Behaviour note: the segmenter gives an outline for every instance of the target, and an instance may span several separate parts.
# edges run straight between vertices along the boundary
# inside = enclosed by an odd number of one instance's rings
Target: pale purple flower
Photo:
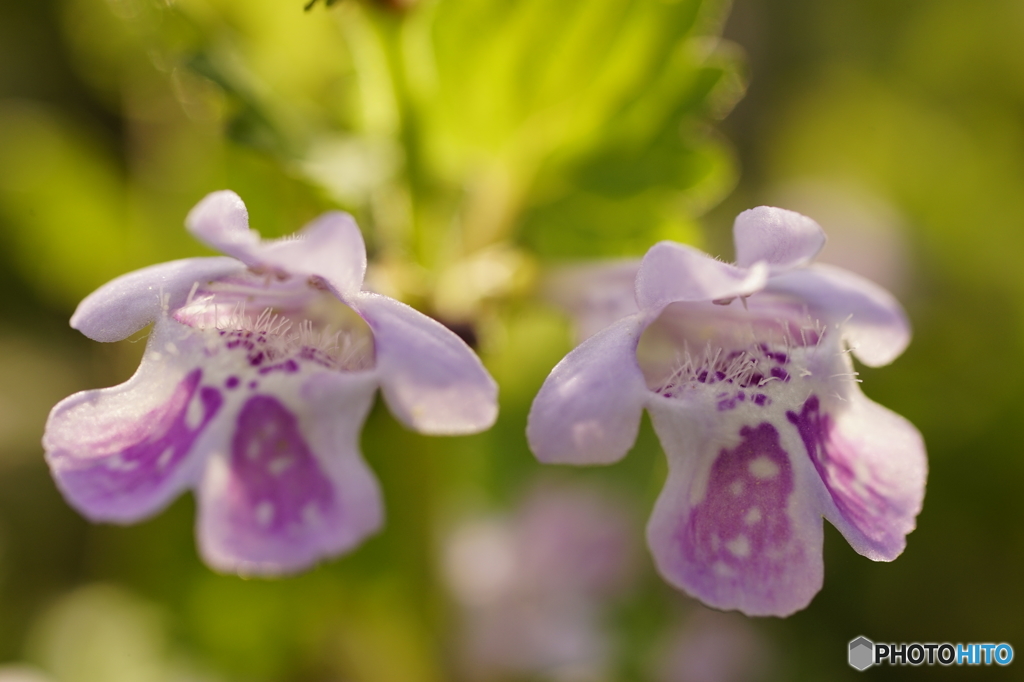
[[[760,207],[740,214],[734,226],[737,264],[722,263],[688,246],[659,242],[645,255],[634,284],[638,312],[623,318],[581,344],[553,370],[533,403],[527,430],[530,446],[542,462],[603,465],[619,460],[634,443],[644,407],[648,410],[669,462],[669,476],[648,525],[647,538],[659,571],[669,582],[716,608],[737,609],[751,615],[787,615],[806,606],[822,585],[822,516],[836,526],[857,552],[875,560],[892,560],[901,553],[922,504],[927,464],[922,439],[912,424],[861,394],[848,350],[869,367],[890,363],[909,342],[910,329],[902,309],[889,293],[855,274],[830,266],[809,264],[826,239],[820,227],[810,218],[782,209]]]
[[[350,215],[326,213],[291,238],[264,242],[249,228],[246,207],[235,193],[221,190],[206,197],[189,214],[186,227],[198,238],[232,257],[191,258],[152,266],[115,279],[84,299],[70,324],[97,341],[117,341],[155,322],[139,371],[121,386],[78,393],[59,403],[50,414],[43,442],[55,480],[69,502],[91,520],[130,523],[155,514],[186,489],[195,489],[198,506],[197,537],[202,556],[215,569],[246,574],[278,574],[296,571],[353,547],[381,526],[383,514],[378,483],[359,453],[359,435],[378,386],[396,419],[412,429],[429,434],[465,434],[489,428],[496,416],[496,385],[473,352],[453,332],[406,305],[362,289],[367,257],[361,233]]]
[[[736,613],[726,613],[694,605],[683,624],[674,627],[657,648],[651,678],[659,682],[757,682],[776,678],[773,652],[769,642],[758,630],[752,621]]]
[[[635,582],[637,549],[632,517],[619,499],[598,489],[549,484],[539,486],[507,517],[476,518],[460,524],[446,540],[444,569],[451,590],[461,607],[463,629],[456,646],[467,680],[488,680],[525,677],[555,680],[606,680],[617,642],[607,627],[608,602],[622,595]]]
[[[636,313],[638,309],[633,291],[633,284],[641,263],[640,259],[628,259],[591,264],[566,266],[555,270],[547,276],[543,287],[545,298],[571,314],[574,323],[576,339],[581,342],[623,317]]]

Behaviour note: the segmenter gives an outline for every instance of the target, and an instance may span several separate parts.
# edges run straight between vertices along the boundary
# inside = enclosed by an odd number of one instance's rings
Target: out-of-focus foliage
[[[544,604],[541,621],[576,623],[554,634],[600,633],[608,651],[555,670],[492,673],[488,679],[686,680],[695,648],[735,646],[718,675],[747,658],[777,680],[845,679],[845,643],[860,633],[879,641],[1021,641],[1021,530],[1019,416],[1024,408],[1021,363],[1024,151],[1022,9],[1016,1],[736,0],[726,32],[749,52],[752,90],[724,125],[744,169],[740,186],[731,148],[711,129],[744,92],[739,50],[718,39],[729,8],[725,0],[424,0],[414,3],[350,0],[302,6],[302,0],[17,0],[0,5],[0,440],[0,662],[27,661],[57,680],[345,680],[405,682],[477,679],[459,665],[471,614],[442,580],[444,547],[464,524],[525,514],[539,468],[527,450],[522,432],[531,398],[571,341],[566,319],[536,297],[542,276],[565,261],[638,255],[660,238],[724,246],[735,213],[762,202],[804,211],[835,236],[825,256],[882,279],[906,300],[917,336],[892,369],[864,371],[866,393],[918,423],[930,447],[932,470],[924,513],[903,557],[891,565],[872,564],[826,533],[826,587],[807,610],[786,621],[713,622],[658,579],[642,551],[631,583],[579,621]],[[369,238],[372,286],[417,305],[474,339],[502,390],[502,416],[492,432],[464,439],[428,439],[403,431],[383,410],[373,412],[361,443],[388,499],[387,530],[350,555],[287,581],[249,581],[213,574],[195,558],[190,499],[137,527],[90,526],[70,511],[54,489],[36,444],[49,403],[74,390],[118,383],[134,371],[143,343],[93,344],[66,328],[66,320],[80,298],[110,278],[151,263],[203,253],[182,229],[183,217],[200,196],[227,187],[243,196],[263,236],[280,236],[328,207],[353,211]],[[646,427],[633,455],[605,470],[557,472],[558,486],[583,479],[635,505],[635,519],[645,518],[665,473],[660,451]],[[956,674],[959,670],[926,667],[872,671],[892,679]]]
[[[258,154],[288,180],[303,184],[310,204],[337,202],[355,213],[371,232],[379,266],[376,285],[463,322],[475,317],[484,301],[529,289],[537,261],[641,253],[657,238],[695,239],[693,218],[715,203],[733,185],[733,166],[725,148],[706,131],[707,122],[726,113],[743,90],[734,54],[714,39],[726,7],[713,0],[611,0],[558,3],[437,0],[397,13],[354,1],[302,13],[286,3],[253,3],[236,0],[184,0],[168,5],[146,0],[68,0],[64,21],[80,73],[109,105],[119,108],[142,138],[128,184],[145,180],[139,210],[167,216],[182,194],[191,197],[218,180],[249,197],[244,179],[217,175],[240,165],[231,156]]]

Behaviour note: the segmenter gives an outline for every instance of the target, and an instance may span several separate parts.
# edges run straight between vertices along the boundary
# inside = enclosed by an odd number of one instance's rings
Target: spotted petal
[[[840,530],[856,551],[874,560],[887,561],[895,559],[905,548],[905,536],[914,529],[924,496],[927,464],[923,441],[917,429],[901,416],[875,403],[854,387],[845,401],[829,414],[816,396],[811,396],[798,412],[788,412],[788,419],[797,427],[807,451],[831,498],[831,503],[824,507],[826,518]]]
[[[735,409],[728,418],[669,399],[659,399],[649,406],[653,424],[669,459],[669,476],[648,525],[648,541],[663,578],[709,605],[721,609],[737,609],[749,615],[788,615],[805,607],[821,587],[823,580],[821,498],[824,494],[795,430],[777,429],[778,420],[767,420],[754,409]]]
[[[211,458],[198,491],[199,503],[198,538],[204,561],[218,570],[246,575],[281,575],[304,569],[319,560],[345,552],[381,526],[383,515],[379,486],[357,449],[360,429],[371,406],[376,384],[371,372],[345,374],[325,372],[306,380],[299,389],[285,376],[275,388],[265,379],[260,393],[248,396],[231,417],[232,430],[223,447]]]
[[[734,221],[734,237],[736,249],[736,265],[748,268],[761,261],[767,262],[775,270],[785,270],[809,263],[825,244],[826,238],[822,229],[814,220],[793,211],[773,207],[761,206],[741,212]]]
[[[164,309],[172,310],[184,304],[193,286],[226,276],[243,269],[243,264],[232,258],[216,257],[186,259],[167,262],[141,269],[119,277],[107,283],[85,298],[79,305],[70,321],[71,326],[94,340],[108,342],[124,339],[156,320]]]
[[[258,256],[262,263],[288,273],[299,273],[323,277],[341,297],[349,297],[358,293],[362,285],[367,265],[365,245],[361,232],[351,215],[335,211],[324,214],[310,223],[294,236],[262,244]]]
[[[528,417],[527,436],[531,450],[542,462],[573,464],[607,464],[621,459],[635,442],[645,401],[649,392],[636,359],[636,347],[650,317],[642,313],[625,318],[588,339],[565,357],[551,372],[534,400]]]
[[[453,435],[478,432],[492,425],[497,415],[497,386],[473,351],[454,333],[439,323],[408,306],[385,296],[364,293],[349,302],[367,322],[373,331],[377,364],[383,396],[392,412],[402,423],[422,433]]]
[[[653,310],[673,302],[684,301],[710,301],[748,295],[760,290],[764,286],[768,276],[768,266],[764,263],[755,263],[750,268],[740,267],[719,261],[690,246],[664,241],[653,246],[644,257],[636,279],[636,292],[637,302],[641,309]]]
[[[129,523],[154,514],[197,480],[205,448],[219,425],[215,419],[224,403],[219,390],[203,385],[203,370],[187,362],[201,352],[200,341],[190,329],[165,318],[158,323],[150,338],[141,367],[131,379],[120,386],[77,393],[57,404],[49,416],[43,441],[48,463],[59,486],[71,505],[93,520]]]
[[[314,275],[325,279],[340,296],[351,296],[359,291],[365,274],[366,266],[365,246],[360,230],[351,216],[338,212],[329,212],[319,217],[293,236],[261,243],[259,233],[248,228],[248,214],[244,204],[237,194],[229,190],[213,192],[197,204],[186,218],[186,226],[196,237],[210,246],[236,258],[251,267],[269,269],[288,275]]]
[[[903,352],[910,340],[910,326],[902,307],[888,291],[868,280],[841,268],[820,264],[815,264],[805,268],[795,270],[772,277],[765,288],[766,292],[789,295],[804,305],[824,322],[843,325],[843,335],[857,358],[869,366],[880,366],[890,363]]]

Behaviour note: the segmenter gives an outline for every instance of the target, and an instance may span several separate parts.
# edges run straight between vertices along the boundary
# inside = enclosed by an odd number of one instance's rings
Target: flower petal
[[[903,551],[906,541],[905,536],[915,528],[917,515],[922,507],[927,471],[927,463],[923,441],[917,429],[901,416],[875,403],[854,388],[831,415],[824,411],[817,396],[810,396],[799,413],[789,411],[788,418],[797,428],[813,463],[834,503],[826,507],[825,517],[840,530],[856,551],[876,561],[892,561]]]
[[[669,459],[669,476],[648,525],[648,540],[660,574],[668,581],[716,609],[737,609],[749,615],[788,615],[805,607],[820,589],[823,581],[821,500],[822,488],[794,429],[776,428],[777,419],[739,408],[726,417],[683,406],[677,399],[659,400],[649,406],[653,424]]]
[[[651,318],[644,314],[637,314],[624,319],[591,337],[567,355],[551,372],[534,400],[528,417],[527,436],[530,447],[539,460],[546,463],[585,464],[607,464],[621,459],[632,446],[637,436],[643,407],[649,392],[636,358],[638,339]]]
[[[793,211],[773,207],[761,206],[741,212],[735,220],[733,229],[736,252],[736,264],[742,267],[752,267],[756,262],[765,261],[775,269],[784,270],[809,263],[825,244],[826,238],[822,229],[814,220]]]
[[[218,570],[245,575],[280,575],[304,569],[319,560],[347,551],[381,526],[383,515],[379,485],[360,455],[358,444],[360,430],[373,401],[376,385],[373,373],[323,373],[308,379],[297,392],[281,388],[249,396],[233,418],[233,433],[223,449],[211,458],[198,491],[199,505],[198,536],[201,553],[208,564]]]
[[[92,520],[126,523],[139,520],[160,510],[197,479],[204,446],[224,399],[219,391],[203,384],[203,370],[186,362],[202,350],[189,354],[188,349],[201,342],[187,327],[166,319],[159,322],[151,337],[141,367],[129,381],[117,387],[80,392],[67,398],[54,407],[47,422],[43,443],[52,473],[69,503]],[[166,351],[169,346],[175,349],[175,354]]]
[[[652,310],[676,301],[708,301],[732,298],[752,294],[764,286],[768,276],[768,267],[763,263],[755,263],[748,269],[721,262],[690,246],[667,241],[653,245],[643,259],[636,280],[636,298],[641,309]]]
[[[260,236],[258,232],[249,229],[247,210],[243,201],[236,193],[230,190],[221,190],[207,195],[188,214],[185,221],[187,229],[198,239],[212,248],[240,260],[249,266],[258,265],[257,250],[260,244]]]
[[[454,333],[439,323],[406,305],[384,296],[368,293],[363,293],[347,302],[365,319],[373,331],[377,364],[383,395],[393,414],[404,424],[422,433],[451,435],[480,432],[492,425],[497,415],[497,386],[474,352]]]
[[[294,236],[261,244],[257,253],[261,264],[293,274],[297,273],[320,276],[333,286],[336,292],[343,297],[353,296],[359,292],[365,275],[367,265],[365,244],[360,230],[352,216],[345,213],[334,211],[322,215],[310,223]]]
[[[70,321],[71,326],[94,340],[105,342],[117,341],[127,337],[153,322],[164,309],[174,309],[184,304],[194,284],[210,281],[244,269],[244,265],[234,258],[216,257],[184,259],[158,264],[123,275],[107,283],[86,297],[78,306]]]
[[[818,316],[823,322],[842,325],[843,334],[857,359],[872,367],[888,364],[901,354],[908,344],[911,336],[910,327],[903,308],[888,291],[864,278],[843,269],[823,264],[816,264],[811,266],[772,277],[765,288],[766,292],[789,295],[805,303],[811,313]]]
[[[250,267],[271,269],[286,274],[314,275],[325,279],[341,297],[356,295],[360,289],[367,268],[365,244],[361,233],[352,216],[339,212],[329,212],[317,218],[293,236],[262,243],[258,232],[248,229],[248,215],[244,204],[237,194],[229,190],[213,192],[197,204],[185,219],[190,232],[206,244],[240,260]]]

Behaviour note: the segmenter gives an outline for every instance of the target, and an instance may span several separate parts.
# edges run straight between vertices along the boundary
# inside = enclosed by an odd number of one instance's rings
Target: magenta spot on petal
[[[770,370],[770,376],[771,376],[784,382],[788,382],[790,380],[790,376],[788,372],[784,369],[780,367],[776,366]]]
[[[207,386],[205,386],[200,389],[200,398],[201,402],[204,406],[208,406],[216,404],[219,407],[222,402],[221,394],[219,390],[215,388]]]
[[[131,439],[131,443],[106,456],[85,460],[86,464],[80,468],[67,470],[62,473],[66,489],[73,490],[76,501],[88,510],[118,505],[119,500],[144,497],[161,486],[191,449],[196,439],[220,409],[223,401],[219,390],[209,387],[198,388],[203,371],[197,368],[187,375],[177,386],[167,402],[136,421],[125,424],[122,432],[117,435],[118,440]],[[100,449],[109,448],[111,443],[90,443],[88,447]],[[189,424],[190,405],[194,399],[198,401],[193,409],[194,413]]]
[[[230,350],[235,349],[243,350],[250,365],[257,367],[273,359],[273,352],[267,348],[267,335],[263,332],[256,332],[240,330],[220,333],[226,338],[225,347]]]
[[[237,376],[231,376],[226,380],[225,384],[228,389],[234,389],[239,385],[240,381]]]
[[[793,535],[787,511],[789,499],[794,489],[794,475],[786,451],[782,449],[777,428],[765,422],[755,427],[745,426],[740,429],[741,442],[732,450],[722,449],[711,468],[704,500],[694,507],[674,536],[681,548],[690,587],[705,597],[735,594],[737,590],[766,595],[783,580],[789,564],[800,558],[802,550],[791,542]]]
[[[285,542],[305,535],[333,515],[336,504],[334,490],[300,431],[297,417],[275,398],[259,394],[249,399],[242,409],[232,441],[230,466],[232,475],[228,491],[231,524],[245,533],[260,536],[272,535]]]
[[[253,380],[249,382],[248,387],[251,390],[255,390],[258,386],[258,382],[254,380]]]
[[[846,448],[843,443],[832,437],[833,422],[829,415],[821,410],[819,398],[813,394],[805,402],[799,415],[792,411],[787,412],[787,417],[796,427],[815,467],[840,512],[853,524],[874,541],[886,541],[892,529],[892,519],[900,517],[904,511],[895,506],[892,501],[879,493],[864,481],[859,481],[851,463],[856,455]]]

